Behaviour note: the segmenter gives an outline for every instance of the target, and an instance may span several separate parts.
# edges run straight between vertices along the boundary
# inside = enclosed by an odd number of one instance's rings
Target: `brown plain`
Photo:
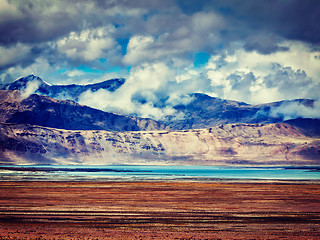
[[[219,182],[0,182],[0,239],[160,239],[320,239],[320,184],[316,183],[260,182],[235,183]]]

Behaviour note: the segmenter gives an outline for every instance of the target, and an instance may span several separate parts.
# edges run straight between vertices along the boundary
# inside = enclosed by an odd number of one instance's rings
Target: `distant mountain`
[[[173,129],[199,129],[214,126],[221,124],[236,123],[277,123],[285,121],[283,116],[274,116],[271,114],[272,110],[278,108],[284,104],[293,103],[301,104],[307,107],[312,107],[315,100],[304,99],[300,99],[276,102],[257,105],[252,105],[241,102],[226,100],[209,96],[205,94],[195,93],[190,95],[193,99],[188,105],[179,105],[174,107],[179,113],[183,113],[184,118],[180,120],[170,119],[165,122],[168,125]]]
[[[284,123],[288,124],[294,127],[300,131],[298,132],[300,132],[306,136],[311,137],[320,137],[320,119],[313,119],[301,118],[297,118],[299,119],[295,119],[284,121]],[[320,156],[320,151],[319,154]]]
[[[69,130],[65,130],[22,124],[6,124],[0,123],[0,164],[82,164],[86,165],[95,164],[103,165],[114,164],[124,164],[201,165],[234,165],[275,166],[279,165],[286,166],[300,166],[311,165],[320,166],[320,137],[310,137],[303,134],[294,125],[301,123],[291,122],[292,123],[260,124],[230,124],[217,126],[206,129],[175,131],[147,131],[125,132]],[[305,120],[304,128],[308,128],[308,121],[312,121],[315,125],[320,124],[320,120]]]
[[[314,100],[306,99],[300,99],[283,101],[257,105],[251,105],[243,102],[231,101],[213,97],[200,93],[194,93],[187,96],[192,98],[191,103],[184,105],[179,105],[172,107],[178,112],[173,116],[167,116],[167,118],[162,120],[163,124],[175,130],[196,129],[206,128],[222,124],[235,123],[278,123],[288,119],[280,114],[272,114],[274,110],[282,106],[290,104],[299,104],[310,108],[314,105]],[[51,85],[47,83],[40,78],[33,75],[29,75],[12,83],[4,85],[0,85],[0,89],[5,90],[19,90],[23,92],[27,90],[32,84],[33,91],[38,94],[48,96],[57,99],[68,99],[77,102],[80,95],[89,90],[93,92],[103,89],[113,92],[120,88],[125,83],[125,79],[114,79],[94,84],[84,85]],[[181,119],[175,119],[176,115],[185,116]]]
[[[0,90],[25,90],[28,86],[28,84],[32,83],[36,86],[35,93],[36,93],[58,99],[67,99],[71,100],[78,101],[78,97],[83,93],[89,90],[93,92],[97,91],[100,89],[104,89],[112,92],[116,90],[125,83],[125,79],[122,78],[118,79],[113,79],[98,83],[94,84],[82,85],[71,84],[73,85],[52,85],[47,83],[40,78],[33,75],[29,75],[29,76],[21,78],[16,81],[15,82],[3,85],[0,85]]]
[[[298,100],[258,105],[251,105],[239,102],[213,98],[203,94],[192,94],[194,100],[188,104],[175,107],[177,111],[185,114],[185,119],[177,121],[167,121],[168,125],[149,119],[119,115],[105,112],[85,106],[69,100],[58,100],[45,96],[33,94],[28,97],[21,97],[21,91],[13,90],[0,90],[0,164],[167,164],[200,165],[278,165],[290,166],[320,165],[320,119],[295,119],[279,123],[261,124],[264,123],[282,121],[282,117],[272,117],[271,110],[287,103],[296,103],[311,107],[313,100]]]
[[[19,91],[9,90],[0,90],[0,122],[7,123],[16,123],[29,124],[55,128],[73,130],[97,130],[120,131],[130,131],[157,130],[166,129],[165,125],[150,119],[124,116],[105,112],[85,106],[80,105],[75,102],[68,100],[56,100],[49,97],[34,94],[24,99],[21,96]]]

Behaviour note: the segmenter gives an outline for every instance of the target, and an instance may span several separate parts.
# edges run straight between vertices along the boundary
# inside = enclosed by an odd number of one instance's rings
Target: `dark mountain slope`
[[[98,130],[121,131],[157,130],[166,128],[164,125],[153,120],[147,119],[123,116],[105,112],[85,106],[80,105],[72,101],[56,100],[46,96],[42,96],[34,94],[22,100],[19,91],[6,91],[0,90],[0,122],[9,123],[19,123],[36,125],[62,129],[75,130]]]
[[[297,118],[299,119],[294,119],[283,122],[286,123],[290,125],[295,127],[297,129],[302,133],[307,136],[312,137],[320,137],[320,119],[315,119]]]
[[[276,123],[285,121],[283,116],[274,116],[270,114],[273,108],[274,109],[288,103],[294,103],[301,104],[307,107],[312,107],[314,100],[301,99],[256,105],[251,105],[241,102],[225,100],[219,98],[211,97],[204,94],[196,93],[191,95],[194,100],[187,105],[179,105],[174,107],[178,112],[182,112],[185,117],[181,120],[170,120],[165,123],[174,129],[196,129],[205,128],[221,124],[236,123]]]

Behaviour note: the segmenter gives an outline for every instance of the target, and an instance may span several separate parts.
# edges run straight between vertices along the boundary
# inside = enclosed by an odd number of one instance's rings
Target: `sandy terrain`
[[[320,184],[290,183],[279,182],[271,183],[258,182],[254,183],[232,183],[168,182],[0,182],[0,239],[150,239],[320,239]]]

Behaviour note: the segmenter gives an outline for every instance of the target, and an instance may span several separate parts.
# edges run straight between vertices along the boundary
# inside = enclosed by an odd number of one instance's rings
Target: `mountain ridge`
[[[242,102],[228,100],[210,96],[202,93],[192,93],[187,96],[192,100],[187,104],[179,104],[171,107],[177,112],[173,115],[169,115],[158,121],[171,128],[176,130],[205,128],[221,124],[236,123],[273,123],[282,122],[289,119],[282,112],[286,112],[286,105],[299,105],[304,107],[308,110],[312,110],[315,101],[311,99],[301,99],[287,100],[261,104],[249,104]],[[0,89],[11,89],[25,91],[28,84],[34,81],[40,81],[40,86],[36,85],[34,91],[38,94],[51,97],[57,99],[68,99],[77,102],[80,95],[88,90],[94,92],[103,89],[110,91],[117,91],[125,83],[125,79],[113,79],[98,83],[85,85],[49,85],[40,78],[30,74],[29,76],[19,79],[11,84],[3,85]],[[291,119],[300,118],[303,116],[290,116]],[[130,114],[127,116],[136,117],[140,117],[135,114]],[[178,118],[175,116],[183,116]],[[167,107],[165,105],[161,107]],[[276,110],[283,109],[280,111]]]
[[[173,106],[176,111],[183,114],[185,118],[178,120],[156,121],[149,119],[115,114],[106,112],[79,104],[70,100],[60,100],[39,94],[23,95],[24,88],[20,90],[0,90],[0,164],[128,164],[211,165],[320,165],[320,119],[311,119],[299,118],[286,120],[284,115],[277,110],[292,106],[304,107],[309,111],[315,108],[315,100],[307,99],[298,99],[255,105],[211,97],[205,94],[197,93],[191,94],[192,101],[185,105]],[[100,90],[99,82],[95,87]]]
[[[0,164],[82,164],[86,165],[97,164],[135,164],[188,165],[235,165],[258,166],[296,166],[315,165],[320,166],[320,137],[307,137],[291,124],[286,123],[266,124],[229,124],[217,126],[207,129],[198,129],[178,131],[139,131],[113,132],[102,130],[88,131],[68,130],[21,124],[8,124],[0,123]]]
[[[183,113],[185,117],[180,120],[170,121],[164,122],[172,128],[182,130],[182,129],[205,128],[221,124],[236,123],[275,123],[282,122],[285,120],[283,116],[272,116],[272,111],[277,108],[285,104],[299,104],[311,109],[315,100],[309,99],[301,99],[287,100],[262,104],[253,105],[242,102],[227,100],[210,96],[200,93],[196,93],[189,95],[194,98],[189,104],[176,106],[174,107],[179,113]]]
[[[0,90],[0,122],[9,123],[21,123],[28,124],[72,130],[98,130],[121,131],[133,131],[144,130],[165,129],[166,127],[162,124],[153,120],[135,117],[123,116],[112,113],[103,112],[103,111],[84,106],[69,100],[58,100],[50,98],[50,97],[33,94],[28,97],[23,99],[19,91],[13,90]]]
[[[69,85],[55,85],[49,84],[41,79],[42,78],[32,75],[28,75],[30,76],[23,77],[13,82],[8,84],[0,85],[0,90],[25,90],[30,83],[33,82],[36,84],[34,91],[36,93],[54,98],[63,99],[70,98],[69,100],[77,101],[79,96],[83,93],[89,90],[93,92],[98,90],[103,89],[113,92],[115,91],[124,84],[125,80],[124,78],[119,78],[107,80],[102,82],[84,85],[71,84]]]

